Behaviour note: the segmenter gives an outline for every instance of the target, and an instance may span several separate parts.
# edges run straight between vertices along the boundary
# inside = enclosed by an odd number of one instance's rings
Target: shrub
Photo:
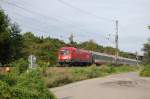
[[[6,83],[10,86],[12,86],[16,84],[17,82],[17,78],[18,76],[14,73],[9,73],[5,74],[1,74],[0,76],[0,80]]]
[[[49,64],[45,62],[39,61],[38,63],[38,67],[44,76],[48,76],[47,75],[46,71],[49,65]]]
[[[10,91],[8,84],[0,80],[0,99],[10,99],[11,98]]]

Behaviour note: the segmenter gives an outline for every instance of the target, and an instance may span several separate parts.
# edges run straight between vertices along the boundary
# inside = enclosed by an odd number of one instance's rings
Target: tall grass
[[[44,77],[46,85],[48,86],[46,87],[52,88],[50,87],[55,87],[70,83],[72,82],[79,81],[87,79],[99,77],[103,77],[107,75],[114,74],[112,73],[117,73],[128,72],[137,70],[137,67],[133,66],[108,66],[105,65],[101,66],[98,67],[96,66],[86,67],[52,67],[47,70],[47,76]]]

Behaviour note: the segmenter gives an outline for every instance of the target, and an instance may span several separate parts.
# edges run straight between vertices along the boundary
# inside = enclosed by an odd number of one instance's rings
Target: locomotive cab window
[[[69,50],[61,50],[60,53],[62,55],[68,55],[70,53]]]

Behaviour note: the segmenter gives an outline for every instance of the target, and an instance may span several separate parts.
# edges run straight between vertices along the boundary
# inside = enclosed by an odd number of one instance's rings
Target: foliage
[[[0,81],[0,99],[56,99],[54,95],[50,92],[49,91],[44,84],[41,73],[40,71],[35,69],[36,70],[31,70],[27,72],[22,73],[19,75],[15,73],[11,73],[13,72],[6,74],[0,75],[1,80]]]

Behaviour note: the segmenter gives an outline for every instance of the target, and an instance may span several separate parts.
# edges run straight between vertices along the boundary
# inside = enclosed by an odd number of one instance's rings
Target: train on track
[[[110,55],[98,52],[91,51],[80,49],[73,47],[63,47],[61,48],[60,49],[58,55],[58,61],[60,65],[74,65],[87,66],[93,64],[99,65],[102,64],[114,64],[116,63],[116,59],[114,55]],[[122,57],[118,57],[117,60],[117,64],[131,65],[135,65],[139,63],[140,61],[133,59],[126,58]]]

